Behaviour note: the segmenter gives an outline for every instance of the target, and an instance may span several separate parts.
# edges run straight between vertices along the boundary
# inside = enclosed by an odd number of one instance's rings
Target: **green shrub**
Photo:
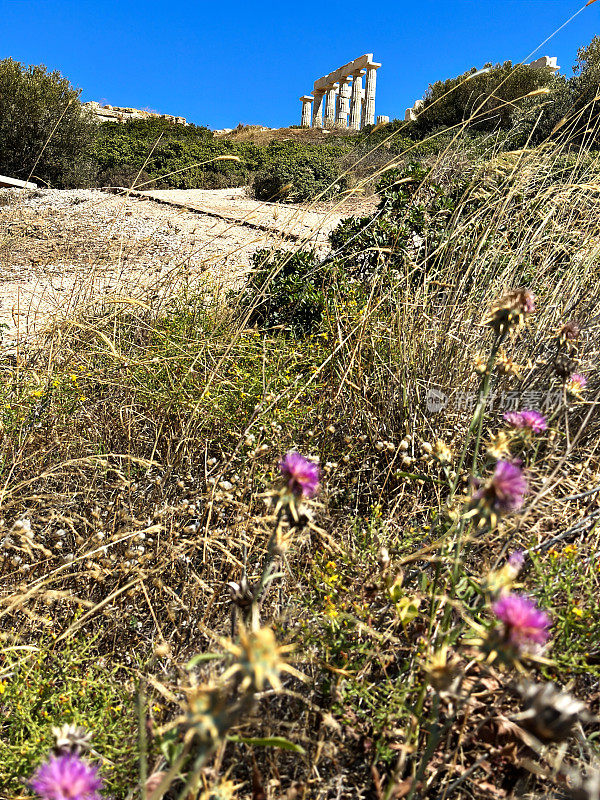
[[[8,58],[0,61],[0,173],[25,180],[29,178],[60,188],[87,185],[93,180],[95,168],[91,155],[91,147],[96,127],[83,112],[79,100],[80,90],[73,88],[68,80],[58,72],[48,72],[44,65],[28,66]]]
[[[509,129],[512,125],[519,100],[535,90],[552,85],[554,80],[553,73],[549,70],[533,69],[527,65],[514,65],[509,60],[501,64],[486,64],[483,72],[474,68],[463,74],[451,79],[436,82],[429,86],[424,98],[424,105],[416,122],[412,123],[414,131],[419,137],[439,127],[450,127],[466,122],[473,116],[468,126],[481,130]]]
[[[381,290],[389,286],[389,282],[405,276],[412,282],[421,280],[425,271],[429,273],[435,269],[438,247],[444,238],[449,219],[455,206],[456,198],[463,190],[459,185],[446,189],[430,179],[427,170],[419,164],[413,163],[404,169],[392,169],[385,173],[376,188],[380,197],[379,210],[373,215],[361,218],[350,218],[342,221],[330,236],[331,245],[347,278],[370,283],[377,278]]]
[[[265,249],[257,251],[253,257],[254,270],[250,281],[239,300],[243,313],[251,309],[249,324],[264,328],[274,328],[279,327],[300,336],[312,333],[319,328],[325,307],[327,288],[327,276],[319,267],[319,262],[314,250],[298,250],[293,253],[281,250],[271,251]]]
[[[244,316],[249,312],[248,323],[263,329],[281,329],[296,336],[312,335],[319,329],[331,301],[351,301],[360,307],[372,289],[374,280],[378,282],[380,292],[390,287],[390,283],[409,275],[411,281],[422,279],[424,271],[434,270],[436,247],[443,239],[456,199],[462,188],[457,186],[452,193],[429,179],[427,170],[418,164],[412,164],[405,170],[389,170],[377,186],[380,197],[379,211],[369,217],[344,219],[329,236],[334,254],[323,262],[319,260],[314,250],[277,251],[261,250],[254,255],[252,276],[241,297],[240,304]],[[432,252],[431,258],[421,251],[415,264],[415,239],[422,239]]]
[[[183,189],[194,188],[221,188],[247,184],[250,174],[262,164],[260,149],[250,143],[238,146],[227,141],[215,138],[206,127],[173,125],[162,119],[130,120],[124,123],[105,123],[99,127],[93,153],[98,164],[100,185],[114,185],[114,174],[126,176],[129,184],[142,169],[154,187]]]
[[[296,142],[281,142],[273,141],[267,146],[265,154],[265,165],[254,178],[252,185],[254,198],[265,201],[280,201],[301,202],[319,197],[324,198],[332,197],[347,187],[347,179],[341,176],[340,157],[342,152],[339,148],[314,145],[306,145]]]

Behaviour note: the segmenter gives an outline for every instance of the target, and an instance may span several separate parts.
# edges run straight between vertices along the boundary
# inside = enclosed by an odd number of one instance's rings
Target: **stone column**
[[[313,93],[314,95],[312,118],[313,127],[318,128],[323,128],[323,113],[324,97],[325,91],[321,89],[315,89]]]
[[[351,89],[350,85],[351,77],[347,76],[340,81],[339,86],[338,106],[336,122],[337,127],[344,128],[348,128],[348,116],[350,112],[350,99]]]
[[[364,72],[362,69],[357,72],[353,73],[353,79],[351,99],[350,118],[349,128],[352,130],[360,130],[361,123],[362,89],[362,76]]]
[[[299,98],[302,103],[301,127],[311,127],[311,104],[313,100],[313,97],[309,95],[304,95]]]
[[[366,68],[365,93],[364,118],[363,125],[373,125],[375,121],[375,105],[376,83],[376,71],[381,67],[380,63],[370,62]]]
[[[338,83],[333,83],[327,90],[326,106],[324,124],[325,128],[331,129],[335,126],[336,116],[336,99],[338,87]]]

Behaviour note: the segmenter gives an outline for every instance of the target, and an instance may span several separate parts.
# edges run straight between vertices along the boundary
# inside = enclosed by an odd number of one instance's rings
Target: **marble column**
[[[324,123],[325,128],[331,129],[335,126],[338,84],[334,83],[327,89],[326,104]]]
[[[353,80],[351,98],[350,119],[349,128],[352,130],[360,130],[361,122],[362,100],[362,76],[364,73],[363,69],[353,73]]]
[[[325,90],[319,89],[315,89],[313,93],[314,95],[312,118],[313,127],[318,128],[323,128],[323,111]]]
[[[302,103],[301,127],[311,127],[311,104],[313,100],[313,97],[309,95],[304,95],[299,98]]]
[[[351,77],[347,76],[340,81],[339,86],[338,107],[337,112],[336,123],[337,127],[344,128],[348,128],[348,116],[350,112],[350,104],[351,86],[350,88]]]
[[[364,116],[363,125],[373,125],[375,121],[375,105],[376,83],[376,71],[381,67],[380,63],[370,62],[366,68],[365,91]]]

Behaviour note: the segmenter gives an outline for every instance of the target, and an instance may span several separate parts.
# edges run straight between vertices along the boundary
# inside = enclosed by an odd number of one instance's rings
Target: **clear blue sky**
[[[377,113],[401,117],[432,81],[453,76],[488,61],[521,61],[583,5],[584,0],[411,0],[319,0],[253,0],[170,0],[0,0],[0,58],[10,57],[28,64],[41,63],[60,71],[83,90],[82,99],[155,110],[187,117],[192,122],[214,128],[233,127],[239,122],[277,127],[300,122],[299,95],[311,92],[313,80],[368,51],[384,65],[378,73]],[[600,32],[600,1],[588,7],[536,54],[558,56],[563,73],[570,75],[578,47]]]

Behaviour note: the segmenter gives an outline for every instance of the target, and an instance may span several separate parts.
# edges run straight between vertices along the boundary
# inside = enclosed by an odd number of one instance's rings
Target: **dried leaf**
[[[413,778],[409,778],[395,785],[390,796],[392,800],[396,800],[407,796],[411,790],[413,786]]]
[[[252,778],[252,800],[267,800],[267,796],[264,787],[263,778],[253,757]]]
[[[518,740],[535,749],[537,742],[536,738],[523,729],[504,715],[497,715],[493,720],[497,727],[498,733],[500,736],[505,735],[514,740]]]

